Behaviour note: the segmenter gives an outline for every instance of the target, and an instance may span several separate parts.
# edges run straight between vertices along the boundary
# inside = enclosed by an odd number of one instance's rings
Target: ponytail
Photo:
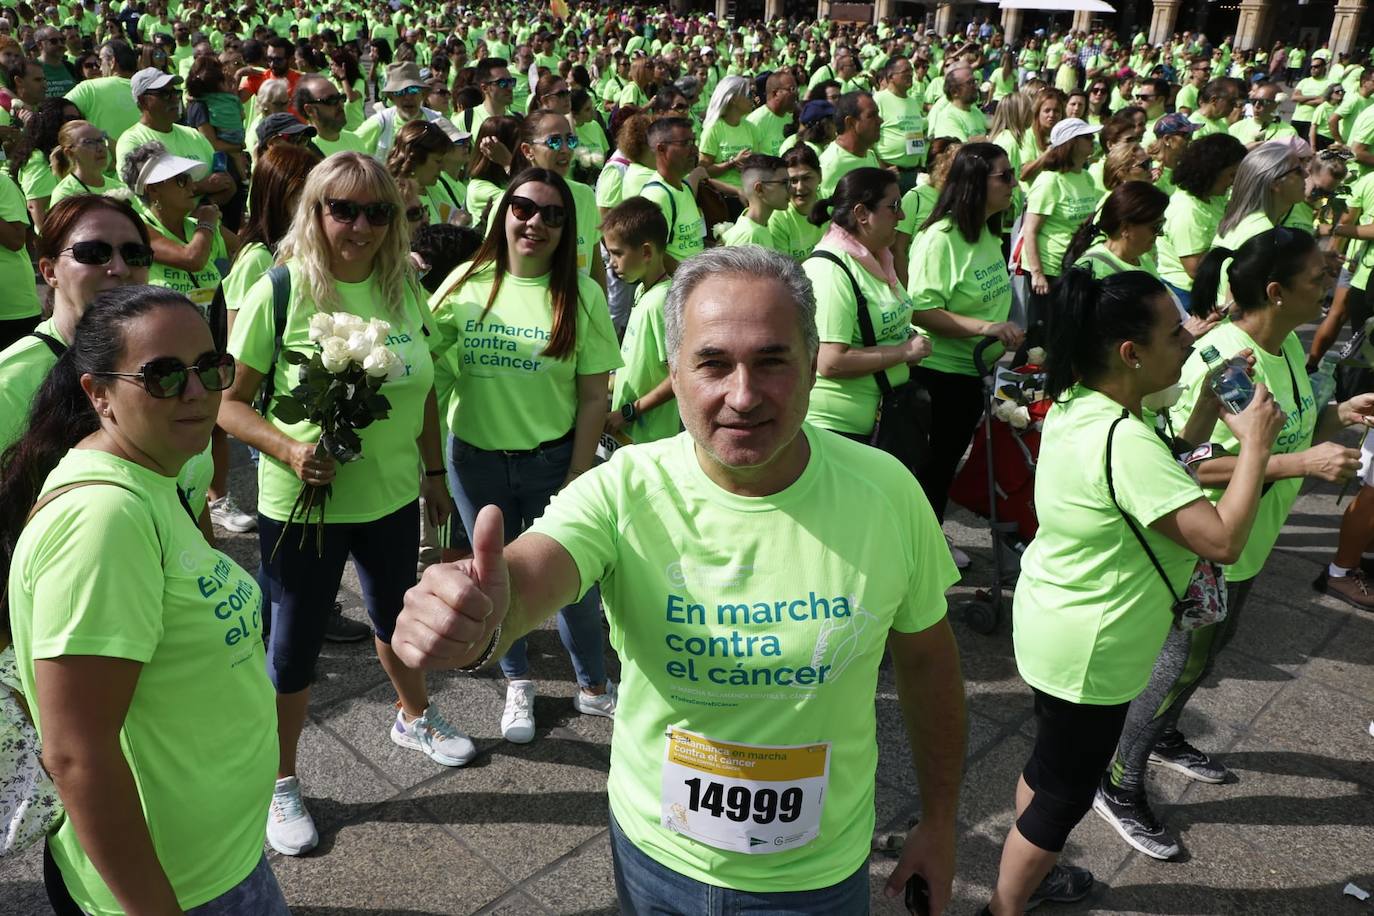
[[[1306,230],[1278,227],[1253,236],[1236,250],[1216,249],[1208,253],[1198,271],[1190,304],[1194,314],[1205,316],[1215,307],[1222,263],[1228,258],[1232,259],[1227,272],[1232,297],[1241,314],[1267,307],[1269,303],[1267,287],[1272,281],[1286,287],[1307,267],[1310,259],[1319,246],[1314,237]]]
[[[52,172],[59,180],[65,178],[74,170],[75,164],[68,155],[64,147],[58,145],[52,151],[49,157],[49,161]]]
[[[809,223],[816,226],[822,226],[831,221],[835,202],[835,195],[818,199],[813,205],[807,217]]]
[[[1062,263],[1068,266],[1073,266],[1094,243],[1098,237],[1105,234],[1100,225],[1091,216],[1082,222],[1072,236],[1064,255]]]
[[[1218,303],[1217,298],[1220,286],[1222,268],[1226,261],[1235,257],[1236,251],[1222,247],[1214,247],[1204,256],[1195,273],[1189,304],[1189,309],[1192,314],[1199,317],[1207,317],[1214,312]]]
[[[1053,400],[1059,401],[1077,383],[1094,384],[1106,374],[1110,366],[1110,353],[1124,340],[1144,341],[1149,339],[1154,323],[1153,301],[1166,292],[1162,282],[1151,274],[1137,270],[1112,274],[1100,280],[1094,279],[1089,270],[1069,267],[1059,278],[1052,293],[1054,298],[1046,331],[1046,391]]]

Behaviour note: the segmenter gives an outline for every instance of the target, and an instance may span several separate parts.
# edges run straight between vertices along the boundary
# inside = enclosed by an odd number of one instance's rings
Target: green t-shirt
[[[1357,115],[1350,129],[1349,134],[1345,139],[1348,146],[1353,150],[1355,144],[1374,146],[1374,105],[1369,105]],[[1368,170],[1358,164],[1358,160],[1352,160],[1350,164],[1351,170],[1361,175]]]
[[[1310,76],[1299,81],[1295,88],[1295,94],[1301,94],[1305,96],[1323,96],[1327,88],[1333,81],[1329,76],[1320,78]],[[1302,104],[1296,106],[1291,117],[1291,121],[1304,122],[1311,122],[1317,104]]]
[[[630,163],[626,168],[623,174],[620,198],[615,202],[617,203],[635,196],[641,196],[645,187],[651,182],[664,180],[656,170],[637,163]]]
[[[1198,108],[1199,88],[1191,83],[1188,83],[1181,87],[1175,97],[1175,108],[1180,111],[1186,109],[1189,114]]]
[[[608,794],[613,815],[631,842],[646,855],[690,879],[755,892],[794,891],[832,886],[865,864],[871,851],[877,747],[873,691],[889,632],[916,633],[937,624],[946,614],[945,589],[958,579],[937,523],[913,476],[890,455],[804,425],[812,453],[800,478],[778,494],[750,499],[722,491],[703,473],[690,435],[618,450],[609,463],[586,473],[558,495],[532,530],[555,539],[570,554],[579,572],[581,592],[600,582],[612,645],[622,660],[621,705],[612,741]],[[819,835],[781,851],[756,856],[719,848],[664,826],[681,820],[665,797],[687,792],[665,763],[665,733],[672,727],[716,741],[781,746],[828,744],[828,784],[820,795]],[[715,821],[702,807],[696,823]]]
[[[169,266],[155,260],[149,269],[148,284],[170,288],[184,294],[207,312],[215,290],[229,269],[227,247],[220,229],[216,228],[212,239],[209,257],[201,270],[193,272]],[[145,207],[142,214],[149,227],[175,241],[179,240]],[[196,230],[196,220],[189,215],[185,219],[185,235],[188,240],[193,238]]]
[[[594,188],[568,177],[566,181],[574,199],[577,237],[577,267],[581,273],[590,275],[594,259],[599,257],[597,249],[601,238],[599,226],[601,221]]]
[[[15,320],[38,316],[40,312],[32,266],[26,248],[22,246],[16,251],[0,245],[0,287],[8,291],[0,301],[0,320]],[[10,176],[7,169],[0,176],[0,220],[29,225],[31,222],[23,192]]]
[[[773,250],[779,250],[769,225],[763,225],[755,222],[745,210],[733,224],[721,234],[721,243],[726,246],[756,245]]]
[[[775,156],[780,155],[780,150],[785,134],[785,127],[792,122],[792,118],[775,115],[766,105],[761,105],[747,116],[747,120],[753,129],[755,137],[755,152]]]
[[[945,137],[953,137],[967,143],[970,138],[987,135],[987,118],[977,106],[964,110],[951,103],[941,106],[938,111],[932,110],[927,136],[932,138]]]
[[[933,309],[943,309],[952,313],[993,322],[1006,321],[1012,302],[1010,278],[999,238],[983,227],[976,243],[970,244],[947,217],[917,236],[911,247],[908,288],[913,308],[918,312]],[[973,361],[973,352],[981,337],[948,338],[920,329],[931,342],[933,352],[920,363],[924,368],[947,373],[972,376],[977,374]],[[1000,357],[1003,347],[994,343],[985,353],[986,365],[990,366]]]
[[[807,417],[809,423],[834,431],[853,434],[869,434],[873,428],[881,391],[872,375],[849,378],[828,378],[818,374],[812,391]],[[820,258],[810,258],[804,262],[803,269],[812,283],[817,307],[816,319],[820,342],[842,344],[854,348],[865,347],[860,329],[854,287],[838,265]],[[864,294],[878,346],[899,346],[916,333],[911,325],[912,304],[906,291],[874,276],[849,255],[821,243],[816,249],[837,253]],[[885,370],[890,385],[894,388],[909,381],[909,366],[902,362]]]
[[[1310,448],[1321,408],[1316,405],[1306,368],[1306,350],[1295,333],[1290,333],[1282,342],[1280,355],[1263,350],[1244,330],[1232,322],[1222,322],[1206,335],[1205,343],[1216,348],[1224,360],[1244,349],[1252,349],[1255,357],[1253,380],[1269,387],[1275,402],[1285,413],[1284,424],[1271,450],[1273,454],[1295,453]],[[1248,581],[1260,573],[1300,492],[1304,478],[1297,477],[1271,481],[1262,495],[1253,527],[1237,562],[1224,568],[1228,582]],[[1180,383],[1184,393],[1171,412],[1177,429],[1180,420],[1188,418],[1206,383],[1207,367],[1196,348],[1183,367]],[[1239,442],[1227,426],[1219,420],[1209,438],[1234,455],[1239,451]],[[1205,494],[1213,502],[1219,501],[1225,489],[1208,489]]]
[[[127,186],[119,179],[111,175],[102,175],[102,184],[97,187],[84,182],[73,172],[57,182],[53,188],[49,200],[49,209],[65,197],[87,194],[97,194],[119,196],[129,193]]]
[[[1083,221],[1092,215],[1102,197],[1087,171],[1067,172],[1045,171],[1038,173],[1027,195],[1027,212],[1043,216],[1037,238],[1042,269],[1047,276],[1056,277],[1062,273],[1062,260],[1072,237]]]
[[[700,147],[701,155],[711,156],[714,162],[722,163],[732,159],[744,150],[755,150],[759,145],[753,124],[746,120],[741,120],[739,124],[731,126],[722,118],[717,118],[703,132]],[[742,185],[739,170],[732,168],[716,178],[718,180],[738,188]]]
[[[1367,290],[1371,272],[1374,268],[1374,244],[1367,242],[1352,241],[1346,249],[1347,256],[1354,259],[1355,263],[1351,280],[1351,285],[1358,290]],[[1359,224],[1364,226],[1374,220],[1374,172],[1370,172],[1358,179],[1351,188],[1349,206],[1360,211]]]
[[[668,377],[668,356],[663,308],[671,283],[671,278],[665,277],[647,291],[641,285],[637,290],[620,351],[624,366],[615,373],[611,409],[616,410],[653,390]],[[674,398],[637,418],[625,431],[638,444],[672,437],[682,429],[677,402]]]
[[[456,347],[459,368],[447,418],[452,434],[467,443],[485,450],[528,450],[566,435],[574,426],[578,403],[576,377],[614,371],[622,364],[604,293],[587,275],[579,275],[575,346],[571,355],[557,360],[544,354],[552,336],[553,314],[548,275],[531,279],[505,275],[496,299],[487,310],[492,282],[491,268],[450,291],[448,282],[429,300],[436,329],[435,353],[441,356]],[[469,269],[465,263],[454,270],[459,277]]]
[[[1026,683],[1057,698],[1080,704],[1105,705],[1129,702],[1145,688],[1172,621],[1173,598],[1108,494],[1105,469],[1107,432],[1125,409],[1099,392],[1077,386],[1068,400],[1053,405],[1044,422],[1035,486],[1041,527],[1024,556],[1014,599],[1013,637],[1018,668]],[[1176,595],[1186,587],[1198,557],[1148,526],[1203,497],[1201,488],[1174,459],[1167,446],[1145,422],[1130,415],[1116,427],[1111,454],[1116,500],[1143,534],[1166,573]]]
[[[1336,110],[1339,121],[1340,132],[1342,141],[1348,143],[1350,139],[1352,128],[1356,119],[1363,110],[1368,107],[1374,100],[1363,96],[1355,89],[1348,89],[1343,100]]]
[[[26,334],[0,352],[0,454],[19,439],[27,427],[30,412],[36,393],[58,359],[44,340]],[[50,318],[37,324],[34,331],[48,335],[65,346],[66,342]]]
[[[1193,282],[1181,263],[1181,258],[1203,255],[1212,247],[1217,227],[1224,211],[1226,200],[1225,194],[1203,200],[1187,192],[1181,191],[1172,196],[1165,212],[1165,228],[1156,241],[1159,274],[1162,279],[1174,286],[1184,290],[1192,290]]]
[[[1152,252],[1147,252],[1141,256],[1139,265],[1133,265],[1119,257],[1108,248],[1105,241],[1098,241],[1085,250],[1073,266],[1087,269],[1096,280],[1119,273],[1135,271],[1142,271],[1158,277],[1158,269]]]
[[[379,391],[390,403],[389,415],[358,431],[362,445],[361,458],[339,465],[325,511],[328,522],[356,523],[377,520],[418,499],[420,457],[417,439],[422,432],[425,400],[433,388],[433,367],[427,339],[427,315],[417,287],[408,289],[398,313],[387,308],[372,279],[361,283],[335,282],[343,311],[367,321],[376,317],[392,324],[385,345],[405,362],[405,375],[385,382]],[[240,362],[261,373],[273,370],[275,391],[283,394],[296,386],[299,370],[280,358],[272,365],[275,336],[272,280],[262,275],[239,302],[238,315],[230,335],[229,350]],[[287,520],[302,484],[286,464],[264,453],[258,464],[259,512],[276,521]],[[298,267],[290,261],[291,291],[281,349],[312,355],[318,350],[309,338],[309,318],[318,312]],[[269,412],[269,422],[290,438],[303,442],[318,441],[320,428],[308,421],[288,425]]]
[[[480,230],[487,225],[487,221],[495,212],[505,188],[484,179],[473,179],[468,183],[465,205],[467,210],[472,216],[475,226]]]
[[[773,237],[776,249],[800,261],[812,252],[823,236],[829,225],[816,226],[810,223],[807,214],[799,211],[790,204],[785,209],[774,212],[770,218],[768,227]]]
[[[889,90],[880,90],[873,97],[882,119],[881,135],[875,151],[882,162],[905,168],[914,168],[924,162],[926,141],[924,107],[920,99],[910,94],[902,98]]]
[[[901,199],[902,217],[897,226],[898,231],[914,237],[920,227],[933,211],[939,195],[939,190],[929,183],[916,186],[906,192]]]
[[[19,184],[26,200],[34,200],[49,198],[58,181],[52,170],[49,163],[40,151],[34,150],[20,170],[19,177]]]
[[[327,140],[317,135],[312,141],[324,156],[329,156],[337,152],[349,151],[368,154],[368,150],[360,137],[355,132],[345,129],[340,131],[338,138],[332,141]]]
[[[275,256],[262,242],[249,242],[240,249],[223,281],[225,304],[227,310],[236,311],[241,308],[252,286],[265,275],[275,265]]]
[[[45,491],[81,480],[110,481],[60,496],[36,516],[19,538],[10,577],[11,621],[21,683],[26,696],[35,697],[34,660],[77,655],[127,659],[142,665],[119,736],[120,747],[131,772],[158,861],[184,910],[209,901],[241,882],[259,862],[278,759],[274,690],[265,675],[260,592],[252,575],[208,543],[181,504],[173,479],[96,449],[72,449],[44,482]],[[49,842],[68,890],[84,912],[105,916],[124,912],[81,847],[71,820],[65,819]],[[41,732],[41,707],[29,704]]]
[[[628,167],[620,167],[614,163],[608,163],[602,170],[598,177],[595,190],[596,194],[596,202],[599,209],[609,209],[619,204],[622,198],[624,180]]]
[[[850,172],[860,168],[868,167],[877,168],[881,167],[876,152],[870,149],[864,157],[856,156],[836,142],[832,142],[822,152],[819,158],[822,174],[819,190],[820,197],[827,197],[833,194],[840,179]]]
[[[705,250],[705,236],[707,229],[704,219],[689,186],[685,182],[678,188],[672,188],[656,173],[652,173],[653,179],[643,187],[639,195],[658,205],[669,225],[668,253],[681,262]],[[626,197],[631,196],[628,191],[629,177],[627,170]]]
[[[1214,134],[1228,133],[1230,126],[1225,117],[1209,118],[1203,115],[1198,111],[1194,111],[1189,116],[1189,121],[1194,124],[1201,125],[1192,133],[1195,139]]]
[[[208,167],[213,164],[214,151],[208,139],[193,128],[177,124],[172,125],[172,130],[166,133],[159,132],[144,124],[136,123],[118,137],[115,156],[117,173],[122,173],[124,162],[131,151],[144,144],[155,141],[162,143],[169,153],[202,162]]]
[[[1233,137],[1248,146],[1260,142],[1265,142],[1286,137],[1296,136],[1296,131],[1288,124],[1276,118],[1266,125],[1261,125],[1259,121],[1253,118],[1244,118],[1229,126],[1226,131]],[[1201,130],[1196,134],[1202,134]]]

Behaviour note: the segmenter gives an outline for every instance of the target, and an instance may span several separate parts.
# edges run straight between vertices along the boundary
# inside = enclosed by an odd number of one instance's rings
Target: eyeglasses
[[[208,352],[197,359],[191,367],[174,357],[159,357],[146,363],[136,373],[104,372],[95,374],[108,377],[136,379],[141,381],[144,389],[150,396],[160,399],[179,397],[184,393],[193,370],[207,391],[222,391],[232,386],[236,372],[235,358],[226,353]]]
[[[534,218],[536,214],[541,216],[544,224],[550,228],[559,228],[564,225],[566,218],[566,209],[560,205],[540,205],[526,197],[513,194],[509,199],[509,209],[520,222],[528,222]]]
[[[558,98],[556,99],[569,98],[571,95],[571,89],[564,89],[558,90],[544,94],[543,98]]]
[[[1088,91],[1092,94],[1103,94],[1107,91],[1106,87],[1093,87]]]
[[[363,204],[352,200],[331,198],[325,201],[329,214],[337,223],[350,224],[356,222],[360,215],[365,216],[371,226],[388,226],[394,218],[396,207],[388,202],[380,201]]]
[[[1251,105],[1257,108],[1265,107],[1265,108],[1277,105],[1277,99],[1272,99],[1252,98],[1248,100]]]
[[[76,141],[76,145],[81,147],[96,148],[102,148],[107,146],[110,138],[107,133],[102,132],[98,137],[90,137]]]
[[[485,81],[484,85],[493,85],[502,90],[510,90],[514,88],[517,80],[513,77],[507,77]]]
[[[404,97],[413,97],[419,95],[425,87],[413,85],[400,90],[389,92],[388,95]]]
[[[59,254],[71,253],[73,260],[84,265],[105,265],[110,263],[117,246],[102,240],[88,240],[79,242],[63,250]],[[119,245],[117,249],[123,262],[130,267],[149,267],[153,259],[152,249],[141,243],[132,242]]]
[[[405,214],[407,221],[412,223],[424,220],[426,216],[426,209],[422,206],[415,206],[406,209]]]
[[[311,104],[329,106],[334,106],[342,104],[346,101],[346,96],[340,93],[331,95],[309,101],[307,104]]]
[[[579,145],[579,139],[576,134],[570,133],[565,135],[554,135],[534,141],[535,145],[542,145],[555,152],[564,148],[565,145],[568,150],[576,149]]]

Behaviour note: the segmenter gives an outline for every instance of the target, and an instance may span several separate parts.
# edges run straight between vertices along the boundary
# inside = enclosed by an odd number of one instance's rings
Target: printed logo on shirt
[[[200,595],[212,604],[213,615],[225,625],[224,640],[226,646],[233,647],[243,643],[251,647],[251,639],[261,640],[262,612],[261,594],[255,583],[225,557],[216,553],[206,557],[214,562],[208,573],[200,574],[196,580]],[[252,657],[251,653],[234,661],[233,665]]]
[[[543,328],[506,324],[489,316],[485,319],[469,319],[464,326],[462,365],[472,367],[537,373],[546,367],[547,361],[533,354],[544,351],[551,339],[549,331]],[[531,342],[537,345],[531,350]]]

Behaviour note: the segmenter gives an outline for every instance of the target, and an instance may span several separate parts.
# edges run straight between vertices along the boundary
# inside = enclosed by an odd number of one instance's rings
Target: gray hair
[[[1274,225],[1278,225],[1284,214],[1275,212],[1273,184],[1294,167],[1301,167],[1301,161],[1288,143],[1270,141],[1248,152],[1238,167],[1228,203],[1217,230],[1217,236],[1226,234],[1250,214],[1257,211],[1264,212]]]
[[[669,365],[676,366],[682,340],[686,303],[699,285],[709,277],[722,274],[774,280],[783,286],[796,306],[798,322],[809,359],[815,359],[819,348],[815,298],[811,282],[795,259],[756,245],[718,247],[707,250],[687,260],[675,271],[664,307]]]
[[[138,185],[138,179],[145,165],[152,160],[166,155],[168,151],[160,141],[150,141],[136,147],[127,154],[120,170],[120,178],[128,188],[136,194],[140,199],[147,200],[148,194],[146,187],[140,194],[136,189]]]

